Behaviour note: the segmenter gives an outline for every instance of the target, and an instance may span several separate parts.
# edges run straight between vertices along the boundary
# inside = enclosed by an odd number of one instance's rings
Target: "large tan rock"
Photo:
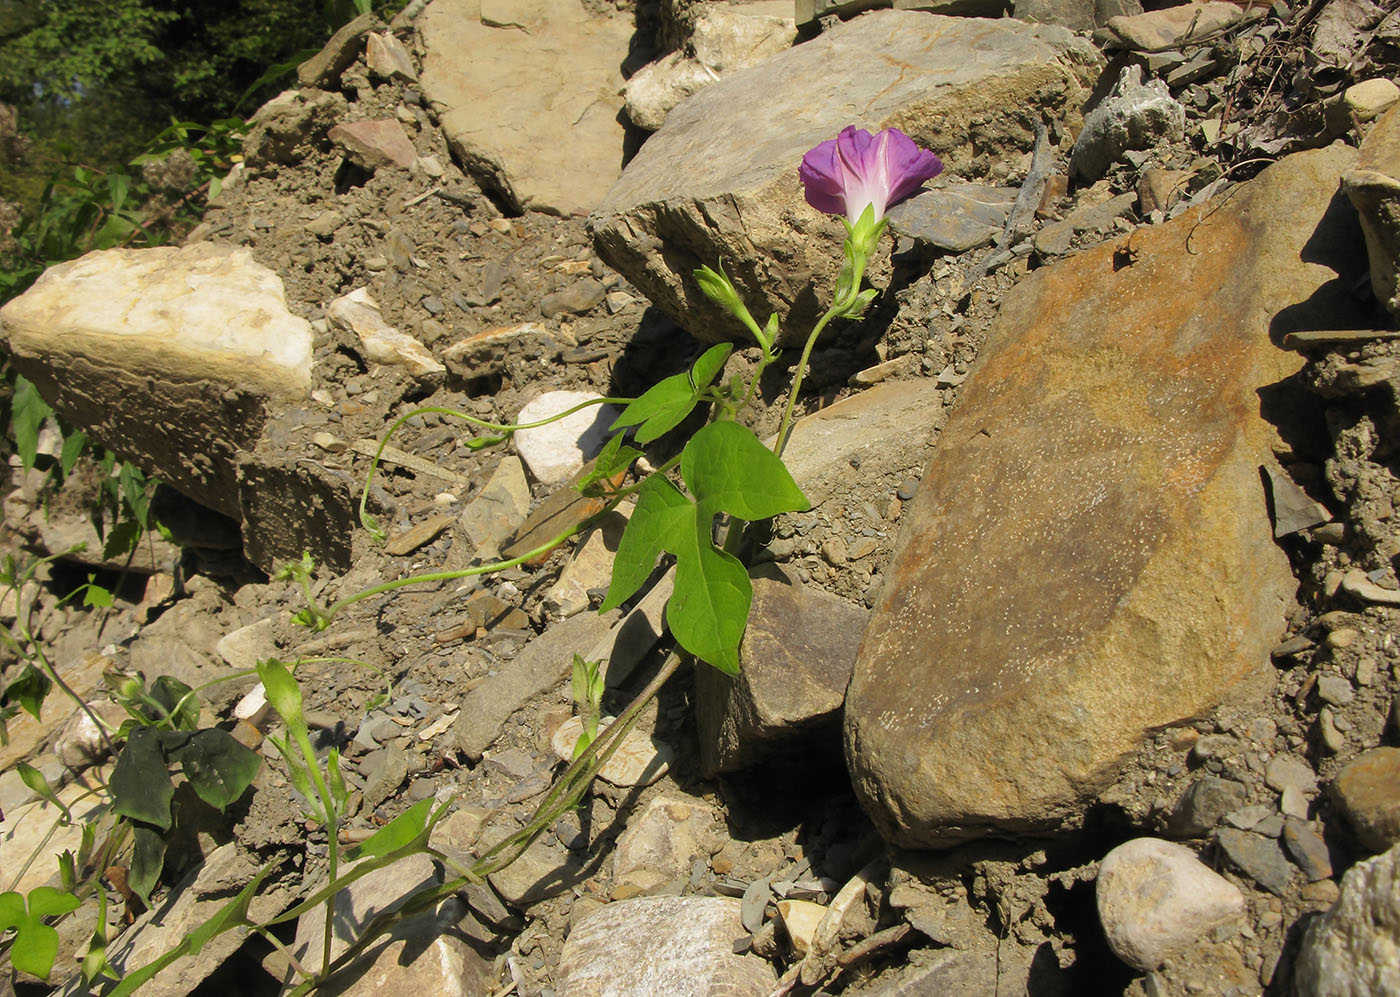
[[[234,455],[257,442],[270,402],[303,398],[311,385],[312,335],[309,323],[287,311],[281,279],[254,260],[247,249],[199,243],[186,247],[99,251],[48,269],[29,291],[0,309],[0,336],[19,367],[63,417],[101,443],[210,508],[238,518]]]
[[[847,758],[857,792],[885,834],[906,845],[930,846],[993,833],[1071,826],[1149,731],[1199,715],[1265,672],[1296,583],[1273,540],[1260,475],[1277,432],[1269,422],[1304,404],[1283,384],[1300,362],[1273,344],[1292,327],[1350,320],[1356,308],[1338,271],[1355,264],[1355,221],[1328,207],[1354,152],[1336,147],[1289,157],[1222,199],[1034,273],[1009,294],[909,509],[848,690],[845,723]]]
[[[817,38],[726,76],[675,107],[629,165],[590,218],[597,250],[605,260],[695,337],[714,342],[748,335],[735,320],[701,293],[692,270],[721,260],[751,310],[763,322],[774,309],[785,322],[782,343],[797,345],[830,301],[844,236],[841,220],[817,212],[804,202],[797,169],[805,152],[853,123],[872,130],[895,125],[943,157],[951,173],[977,174],[998,158],[1031,148],[1035,124],[1046,118],[1076,124],[1101,59],[1088,42],[1061,28],[1014,21],[958,18],[908,11],[876,11],[840,25]],[[871,270],[877,284],[887,256]]]
[[[618,118],[624,81],[620,68],[628,56],[634,24],[623,12],[590,13],[581,0],[435,0],[416,21],[424,52],[421,86],[438,112],[443,132],[465,168],[515,210],[530,209],[565,215],[590,211],[619,174],[623,160],[624,129]]]

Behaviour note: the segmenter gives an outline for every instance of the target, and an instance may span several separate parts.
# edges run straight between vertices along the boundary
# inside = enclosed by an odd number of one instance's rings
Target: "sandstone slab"
[[[1354,265],[1355,222],[1333,206],[1336,183],[1354,154],[1336,147],[1287,158],[1228,198],[1133,235],[1134,263],[1114,268],[1120,245],[1106,244],[1033,274],[1009,294],[905,518],[846,699],[846,755],[857,792],[882,831],[905,845],[933,845],[994,833],[1073,824],[1147,732],[1194,717],[1264,674],[1296,583],[1271,533],[1258,467],[1268,460],[1277,430],[1262,417],[1285,419],[1300,403],[1283,383],[1299,366],[1272,343],[1302,323],[1336,322],[1356,309],[1341,288]]]
[[[625,132],[618,118],[624,81],[620,68],[627,58],[634,25],[622,12],[591,13],[581,0],[518,0],[498,17],[484,0],[433,0],[416,23],[424,51],[421,81],[423,92],[437,110],[444,133],[464,167],[515,211],[530,209],[564,215],[589,212],[622,170]]]
[[[199,243],[187,247],[97,251],[47,270],[29,291],[0,308],[0,335],[17,366],[64,418],[93,438],[207,507],[238,518],[235,454],[256,444],[272,402],[306,396],[310,385],[312,335],[309,323],[287,311],[281,279],[253,259],[248,249]]]
[[[769,566],[753,577],[754,599],[740,651],[742,669],[734,678],[707,666],[696,669],[696,707],[702,772],[707,776],[734,771],[773,756],[779,750],[820,752],[824,744],[832,755],[839,740],[839,715],[868,612],[824,591],[802,586],[775,566]]]
[[[955,18],[910,11],[877,11],[836,27],[817,38],[727,76],[678,105],[630,163],[589,220],[599,254],[658,307],[702,341],[722,341],[746,334],[733,318],[702,294],[691,271],[722,259],[741,296],[758,317],[776,310],[784,324],[783,345],[799,344],[830,299],[845,234],[839,219],[817,213],[804,202],[796,169],[804,153],[852,123],[871,130],[896,125],[942,157],[951,173],[973,174],[988,167],[993,157],[1031,148],[1035,123],[1047,118],[1073,125],[1101,60],[1092,47],[1063,28],[1012,21]]]
[[[606,995],[666,995],[670,997],[762,997],[770,992],[777,981],[769,964],[755,955],[734,953],[733,940],[745,933],[740,918],[740,902],[730,897],[642,897],[604,906],[582,920],[573,929],[565,943],[555,977],[560,997],[602,997]]]

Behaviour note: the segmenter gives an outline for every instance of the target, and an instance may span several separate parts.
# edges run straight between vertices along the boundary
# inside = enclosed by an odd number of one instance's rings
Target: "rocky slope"
[[[478,851],[526,822],[557,769],[574,651],[607,660],[606,709],[619,710],[664,657],[665,577],[633,606],[598,615],[623,510],[541,562],[354,603],[321,635],[293,626],[301,590],[268,576],[309,549],[325,602],[386,580],[513,555],[588,515],[567,484],[598,442],[592,415],[568,433],[477,450],[472,427],[439,411],[413,416],[395,433],[368,493],[389,543],[360,530],[354,507],[389,422],[421,405],[506,423],[577,393],[632,397],[737,330],[695,293],[688,269],[722,258],[756,315],[776,308],[799,328],[828,293],[842,228],[803,205],[795,169],[803,150],[847,124],[902,127],[945,158],[946,173],[892,213],[893,235],[869,275],[884,292],[865,320],[832,329],[816,351],[788,461],[815,507],[777,519],[760,553],[739,682],[698,666],[668,682],[620,764],[511,866],[402,928],[355,967],[337,992],[528,994],[1377,994],[1395,991],[1395,845],[1400,839],[1400,608],[1394,274],[1400,23],[1370,0],[1254,7],[1215,2],[1153,9],[1078,1],[1000,3],[796,3],[657,4],[436,0],[413,19],[355,22],[255,119],[241,164],[183,249],[87,257],[0,311],[9,350],[62,413],[163,476],[160,515],[179,547],[151,548],[109,612],[48,611],[42,634],[71,686],[98,699],[104,670],[116,666],[203,683],[268,656],[357,659],[393,680],[387,704],[375,672],[344,662],[304,665],[306,704],[321,750],[341,746],[353,810],[342,840],[358,841],[420,799],[454,801],[434,843],[447,853]],[[251,677],[205,689],[207,713],[268,759],[250,795],[169,855],[156,913],[115,934],[109,958],[128,970],[157,954],[270,863],[255,912],[269,918],[314,891],[328,852],[264,737],[277,723],[239,706]],[[55,704],[0,749],[0,866],[18,870],[53,818],[11,767],[26,758],[75,801],[105,760]],[[291,960],[261,939],[227,937],[147,983],[144,993],[279,993]],[[16,473],[4,515],[13,548],[56,553],[83,520],[82,474],[56,499]],[[440,871],[424,858],[360,881],[336,901],[345,930]],[[88,571],[113,568],[61,561],[24,598],[46,611]],[[60,923],[62,977],[98,916],[87,907]],[[776,431],[786,378],[772,378],[750,420],[761,436]],[[316,918],[280,938],[296,958],[319,947]],[[51,879],[47,860],[19,875],[21,891]],[[664,436],[646,454],[659,465],[684,441]],[[751,371],[756,352],[739,348],[726,373]]]

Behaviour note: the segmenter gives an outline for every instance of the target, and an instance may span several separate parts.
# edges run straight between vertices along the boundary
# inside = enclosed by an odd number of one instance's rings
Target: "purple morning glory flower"
[[[941,172],[943,164],[936,155],[919,147],[910,137],[897,129],[886,129],[875,135],[849,125],[835,139],[822,142],[804,156],[799,172],[807,202],[819,211],[844,216],[853,227],[868,207],[874,207],[874,223],[879,223],[887,208],[910,196],[925,182]]]

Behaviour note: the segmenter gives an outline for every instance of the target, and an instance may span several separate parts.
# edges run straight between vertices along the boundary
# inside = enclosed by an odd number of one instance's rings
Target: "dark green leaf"
[[[157,884],[163,867],[166,843],[163,837],[154,828],[141,824],[133,824],[133,853],[128,879],[129,885],[146,904],[150,907],[150,894]]]
[[[416,803],[365,840],[345,853],[346,860],[354,862],[366,857],[377,857],[386,855],[410,844],[421,837],[426,841],[433,800],[429,798]]]
[[[109,560],[117,560],[125,557],[135,549],[142,533],[142,528],[133,518],[123,518],[105,535],[103,547],[103,558]]]
[[[637,504],[625,530],[614,561],[609,591],[599,611],[606,612],[630,598],[650,575],[661,552],[674,549],[694,523],[695,506],[677,487],[660,475],[654,475],[645,481],[639,491]]]
[[[260,766],[260,756],[243,745],[226,731],[216,728],[193,731],[163,731],[160,736],[167,759],[180,764],[187,779],[202,800],[221,811],[240,798],[251,784]]]
[[[6,687],[4,694],[6,698],[17,702],[37,720],[41,719],[40,713],[43,702],[52,686],[51,680],[41,671],[29,663],[16,680]]]
[[[114,765],[109,784],[113,798],[113,810],[118,814],[168,830],[171,825],[170,803],[174,792],[166,761],[160,748],[158,732],[150,727],[138,727],[132,730]]]

